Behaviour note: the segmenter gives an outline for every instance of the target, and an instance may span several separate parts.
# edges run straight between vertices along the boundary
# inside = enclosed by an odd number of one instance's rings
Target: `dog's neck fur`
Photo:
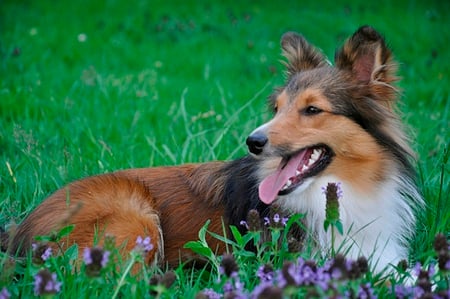
[[[318,252],[326,253],[330,251],[331,247],[342,252],[355,259],[360,256],[371,257],[372,265],[377,271],[381,271],[389,263],[395,265],[408,254],[407,240],[411,237],[414,231],[415,222],[412,205],[420,206],[422,202],[421,196],[410,179],[404,179],[402,175],[394,172],[389,178],[379,184],[375,191],[370,193],[363,193],[354,188],[351,184],[331,175],[308,181],[303,188],[285,197],[280,197],[281,205],[290,212],[305,213],[306,224],[316,242]],[[325,231],[324,226],[326,207],[326,199],[322,189],[330,182],[340,182],[343,193],[343,198],[339,200],[340,219],[343,225],[344,235],[336,234],[335,244],[332,244],[330,230]],[[366,215],[373,215],[372,219],[368,219]]]

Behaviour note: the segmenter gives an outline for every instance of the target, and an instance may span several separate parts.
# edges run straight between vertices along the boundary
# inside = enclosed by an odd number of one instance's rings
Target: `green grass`
[[[432,240],[437,232],[444,232],[448,237],[450,229],[449,169],[448,164],[450,132],[450,53],[447,48],[450,37],[450,3],[446,1],[311,1],[259,2],[251,1],[211,3],[207,1],[197,3],[160,1],[0,1],[0,226],[7,227],[22,220],[49,194],[70,181],[89,175],[127,168],[234,159],[247,153],[244,142],[247,133],[271,117],[264,104],[272,89],[283,82],[283,68],[280,62],[279,40],[282,33],[291,30],[300,32],[332,58],[335,49],[360,25],[369,24],[384,33],[400,64],[401,86],[404,90],[402,110],[404,120],[412,129],[414,147],[418,153],[419,184],[428,204],[428,208],[419,214],[420,222],[411,250],[412,259],[428,263],[433,257]],[[181,282],[173,296],[193,297],[197,291],[209,284],[206,274],[179,268],[177,274]],[[32,294],[30,273],[10,282],[1,275],[0,288],[11,284],[25,296]],[[73,293],[76,285],[89,278],[70,271],[63,290]],[[147,293],[147,282],[139,280],[134,286],[126,286],[121,292]],[[83,297],[89,286],[87,281],[77,297]],[[4,256],[0,264],[2,268],[6,265]]]

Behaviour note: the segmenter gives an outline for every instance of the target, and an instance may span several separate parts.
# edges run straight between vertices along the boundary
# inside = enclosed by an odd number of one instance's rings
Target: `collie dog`
[[[246,140],[250,154],[235,161],[125,170],[82,179],[69,184],[56,192],[40,204],[17,228],[16,232],[9,237],[10,250],[23,254],[32,245],[35,236],[48,235],[69,224],[74,225],[72,233],[63,240],[65,247],[76,243],[81,248],[93,246],[94,238],[100,246],[108,234],[114,236],[118,245],[123,244],[124,250],[132,250],[138,236],[151,238],[154,248],[148,255],[148,263],[157,261],[173,265],[193,257],[193,253],[182,247],[186,242],[197,239],[198,230],[210,219],[209,230],[221,234],[231,225],[239,226],[251,209],[255,209],[263,216],[267,216],[272,204],[285,214],[305,213],[304,223],[313,236],[318,252],[326,252],[331,247],[331,233],[324,230],[326,203],[322,188],[330,182],[338,182],[343,194],[339,201],[339,211],[344,234],[336,234],[336,244],[352,257],[363,255],[371,257],[372,266],[379,270],[408,256],[408,241],[415,229],[414,209],[424,204],[414,182],[415,175],[411,161],[414,156],[395,110],[398,89],[393,85],[396,80],[396,64],[382,36],[369,26],[363,26],[356,31],[336,53],[334,67],[323,54],[298,34],[290,32],[282,36],[281,45],[286,62],[287,82],[269,97],[269,103],[274,115],[272,119],[254,130]],[[208,241],[212,250],[224,250],[224,244],[211,237]]]

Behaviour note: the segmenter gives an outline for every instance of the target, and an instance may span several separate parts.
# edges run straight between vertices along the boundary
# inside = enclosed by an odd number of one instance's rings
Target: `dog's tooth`
[[[301,171],[304,172],[309,169],[308,166],[304,165],[303,166]]]
[[[312,159],[316,160],[320,157],[321,153],[321,151],[315,149],[313,152],[313,155],[312,153],[311,158],[314,158]]]
[[[286,182],[285,186],[290,187],[292,185],[292,181],[290,179]]]
[[[312,154],[311,157],[316,158],[320,155],[319,151],[316,149],[314,149]]]
[[[297,176],[301,174],[301,172],[297,170],[296,171],[295,175]]]
[[[316,161],[316,159],[314,159],[310,158],[308,162],[308,165],[311,165],[315,163]]]

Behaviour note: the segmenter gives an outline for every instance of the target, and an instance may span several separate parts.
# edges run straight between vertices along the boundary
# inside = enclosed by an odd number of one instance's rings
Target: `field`
[[[255,128],[272,117],[265,105],[267,96],[284,80],[279,43],[281,35],[288,30],[300,32],[332,59],[336,48],[361,25],[370,24],[385,35],[400,65],[402,96],[402,118],[408,126],[417,154],[418,183],[428,205],[420,214],[416,237],[411,244],[411,261],[428,265],[435,261],[433,241],[438,231],[450,238],[449,164],[450,128],[450,2],[437,0],[425,1],[306,1],[300,4],[295,1],[243,1],[239,2],[183,1],[4,1],[0,4],[0,227],[7,229],[20,222],[47,196],[65,184],[81,177],[127,168],[234,159],[246,154],[245,137]],[[201,271],[181,267],[174,270],[177,278],[172,288],[150,287],[147,280],[156,272],[165,274],[165,270],[148,268],[140,279],[127,272],[127,262],[110,273],[93,279],[82,270],[73,270],[69,254],[45,262],[45,267],[56,270],[63,289],[54,296],[72,298],[150,297],[149,288],[162,297],[193,297],[206,288],[218,289],[217,272],[208,268]],[[3,253],[0,257],[0,292],[4,287],[14,297],[33,297],[33,277],[40,269],[29,260],[12,264]],[[250,290],[258,283],[247,269],[255,269],[238,259],[239,274]],[[373,291],[380,297],[389,296],[389,287],[383,286]],[[445,277],[441,279],[438,286],[445,286]],[[376,278],[372,277],[367,280],[375,284]]]

